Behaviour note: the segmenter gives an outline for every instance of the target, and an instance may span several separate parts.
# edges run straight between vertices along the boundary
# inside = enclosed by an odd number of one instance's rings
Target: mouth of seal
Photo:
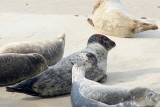
[[[110,47],[115,47],[116,45],[116,43],[115,42],[111,40],[110,43]]]
[[[153,98],[152,96],[151,100],[156,103],[158,103],[160,100],[160,95],[158,95]]]

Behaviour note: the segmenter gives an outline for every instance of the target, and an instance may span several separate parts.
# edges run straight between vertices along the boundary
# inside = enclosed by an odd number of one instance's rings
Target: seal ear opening
[[[87,53],[86,56],[88,57],[92,57],[95,56],[91,53]]]

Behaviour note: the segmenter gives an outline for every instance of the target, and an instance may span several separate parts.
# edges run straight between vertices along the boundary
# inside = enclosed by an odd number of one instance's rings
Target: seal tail
[[[13,92],[22,93],[33,96],[39,96],[39,94],[32,89],[33,84],[38,80],[34,78],[30,78],[32,79],[25,80],[21,82],[14,85],[8,86],[6,87],[6,91],[9,92]]]

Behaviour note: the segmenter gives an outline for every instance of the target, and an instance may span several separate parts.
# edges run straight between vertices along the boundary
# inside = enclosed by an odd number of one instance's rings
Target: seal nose
[[[117,44],[113,41],[111,41],[110,43],[114,48],[116,45]]]

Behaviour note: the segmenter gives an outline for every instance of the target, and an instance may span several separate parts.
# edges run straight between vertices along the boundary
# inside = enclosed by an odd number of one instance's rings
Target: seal
[[[135,34],[141,32],[149,30],[154,30],[158,29],[158,26],[156,25],[141,19],[139,19],[130,14],[122,4],[120,1],[121,0],[98,0],[94,7],[93,8],[92,14],[92,18],[88,18],[87,20],[90,25],[94,26],[94,28],[98,31],[103,34],[106,34],[111,36],[122,37],[131,37]]]
[[[21,81],[32,77],[37,75],[42,72],[46,70],[48,67],[47,63],[45,59],[42,55],[36,53],[28,54],[20,54],[12,53],[9,53],[5,54],[0,54],[0,86],[3,86],[13,84]]]
[[[88,81],[91,82],[84,77],[84,76],[86,73],[88,69],[87,66],[88,68],[89,64],[88,65],[80,66],[80,67],[76,64],[75,63],[72,69],[72,86],[71,93],[70,98],[71,96],[71,101],[72,107],[131,107],[130,102],[126,101],[128,102],[125,102],[113,105],[109,105],[93,99],[89,98],[88,98],[84,95],[81,93],[81,91],[80,87],[83,86],[88,85]],[[93,63],[91,68],[93,68],[96,64],[95,60],[94,63],[95,63],[93,66]],[[83,82],[84,84],[82,85],[81,83]]]
[[[78,63],[76,64],[81,65],[83,63],[88,61],[88,57],[86,55],[87,53],[91,53],[95,55],[97,58],[97,67],[92,71],[88,71],[86,74],[86,78],[96,81],[98,81],[102,82],[102,80],[106,80],[107,75],[106,75],[107,55],[109,51],[110,50],[116,45],[115,42],[114,42],[105,36],[103,35],[97,34],[93,34],[88,40],[87,47],[81,51],[74,53],[71,55],[67,57],[61,59],[58,63],[53,66],[52,66],[44,72],[39,75],[27,80],[21,82],[21,83],[13,85],[14,86],[8,86],[7,89],[8,92],[18,92],[36,96],[46,97],[50,97],[60,95],[69,94],[71,91],[72,78],[71,74],[73,63]]]
[[[62,57],[64,52],[65,42],[65,34],[63,34],[65,33],[61,34],[56,38],[54,40],[48,41],[50,40],[38,41],[28,41],[20,42],[10,43],[5,45],[0,48],[0,53],[20,53],[24,54],[31,53],[36,53],[40,54],[47,60],[47,64],[49,65],[53,65],[57,63]]]
[[[134,88],[132,89],[125,87],[112,86],[104,85],[98,83],[94,81],[89,80],[84,77],[87,71],[86,66],[88,65],[80,66],[79,66],[75,64],[72,69],[72,82],[71,97],[72,107],[155,107],[156,105],[160,100],[160,94],[153,91],[147,88],[139,87]]]

